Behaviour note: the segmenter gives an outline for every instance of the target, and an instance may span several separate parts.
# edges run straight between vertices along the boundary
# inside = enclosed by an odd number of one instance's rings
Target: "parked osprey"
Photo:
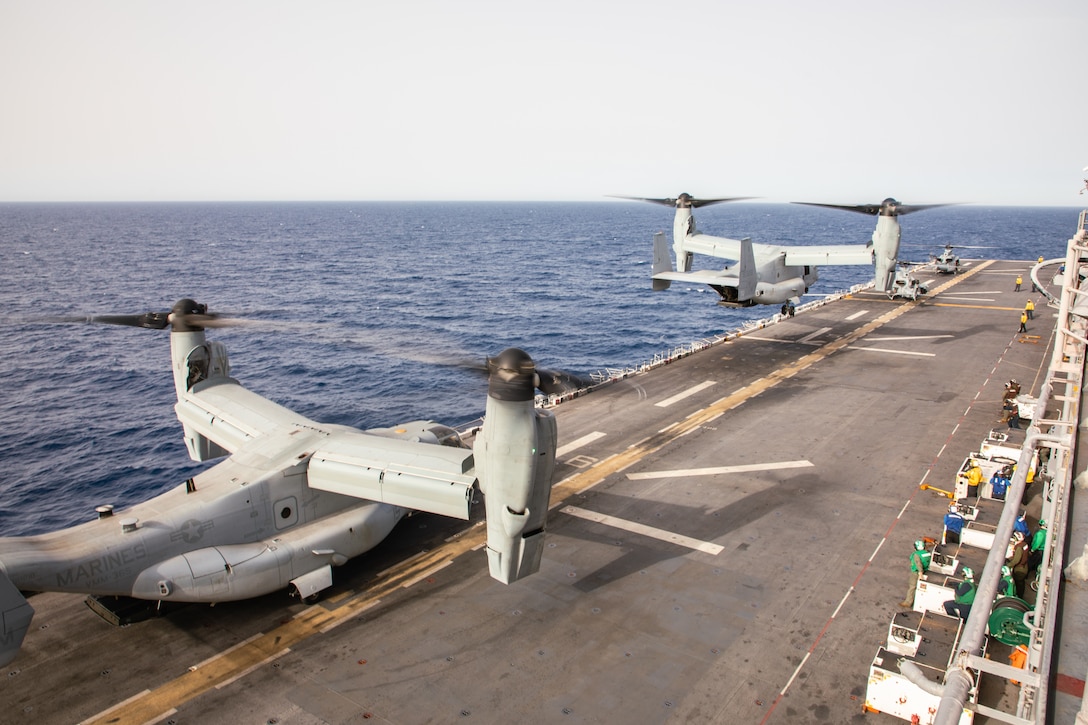
[[[166,493],[115,514],[109,506],[99,507],[99,518],[68,529],[36,536],[0,538],[0,665],[15,658],[34,613],[21,592],[55,591],[130,597],[155,602],[213,602],[239,600],[287,589],[307,600],[332,584],[332,568],[375,547],[411,509],[468,519],[475,486],[483,493],[487,523],[487,555],[491,577],[508,584],[539,570],[557,439],[555,417],[534,405],[535,387],[552,393],[559,377],[539,369],[525,352],[511,348],[488,360],[489,385],[484,424],[470,449],[455,430],[432,421],[415,421],[391,428],[364,430],[313,421],[250,391],[232,378],[225,345],[205,339],[205,329],[225,322],[192,300],[184,299],[168,313],[90,318],[94,321],[157,329],[169,327],[177,414],[191,459],[226,458]]]

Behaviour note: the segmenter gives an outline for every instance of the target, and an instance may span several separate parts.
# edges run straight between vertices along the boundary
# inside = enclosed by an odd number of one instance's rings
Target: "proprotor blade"
[[[797,204],[843,210],[872,215],[897,216],[927,209],[951,205],[947,204],[906,205],[893,198],[889,197],[879,204],[842,205],[836,204],[801,202],[792,202]]]
[[[525,352],[517,348],[509,348],[498,355],[487,359],[487,370],[490,377],[489,388],[490,394],[500,400],[532,400],[536,388],[549,395],[560,395],[590,387],[591,381],[567,371],[541,368],[537,367],[531,357]]]
[[[572,373],[561,370],[546,369],[537,367],[538,380],[538,388],[547,395],[562,395],[591,387],[592,381]]]
[[[654,198],[638,197],[615,195],[608,195],[612,198],[617,198],[630,200],[643,201],[678,208],[695,208],[720,203],[745,200],[754,198],[756,197],[740,197],[705,199],[698,199],[686,193],[682,193],[677,198]]]
[[[161,330],[170,327],[176,331],[196,331],[206,328],[230,326],[244,324],[241,320],[226,318],[207,312],[207,306],[188,298],[178,301],[170,312],[148,312],[141,314],[58,317],[46,318],[50,322],[63,323],[106,324],[136,327],[146,329]]]
[[[114,315],[94,316],[83,318],[79,321],[96,323],[138,327],[146,329],[164,329],[170,325],[170,312],[148,312],[140,315]]]

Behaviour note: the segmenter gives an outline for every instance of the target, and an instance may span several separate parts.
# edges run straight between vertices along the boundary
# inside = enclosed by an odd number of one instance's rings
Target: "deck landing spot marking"
[[[655,404],[656,407],[667,407],[701,391],[715,384],[715,381],[706,381],[696,385],[680,393]]]
[[[605,433],[596,431],[583,436],[560,447],[556,451],[555,457],[558,459],[574,450],[589,444],[605,436]]]
[[[963,296],[947,295],[945,299],[958,302],[963,302],[967,301],[974,302],[995,302],[996,300],[992,298],[963,297]]]
[[[861,310],[845,318],[847,321],[851,321],[861,317],[868,314],[868,310]]]
[[[823,327],[813,332],[806,336],[795,341],[801,343],[806,343],[832,330],[832,327]]]
[[[717,556],[725,547],[709,542],[701,541],[693,538],[619,518],[586,510],[575,506],[566,506],[561,509],[563,513],[592,522],[598,523],[663,541],[680,545],[695,550]]]
[[[847,349],[875,352],[913,356],[930,357],[936,357],[935,353],[930,353],[900,350],[872,347],[850,345]]]
[[[940,334],[938,335],[902,336],[872,336],[865,339],[872,341],[886,342],[889,341],[919,340],[934,339],[946,339],[955,337],[949,334]]]
[[[808,467],[815,465],[806,460],[797,460],[771,463],[746,464],[731,466],[671,470],[628,473],[628,478],[632,480],[642,480],[662,478],[700,476],[773,470]]]

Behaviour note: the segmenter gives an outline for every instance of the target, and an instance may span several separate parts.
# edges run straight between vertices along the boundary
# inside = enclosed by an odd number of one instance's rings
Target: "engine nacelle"
[[[173,375],[178,402],[176,410],[183,425],[184,438],[191,460],[204,461],[228,455],[229,451],[208,438],[186,422],[185,394],[199,383],[213,377],[228,379],[230,370],[229,357],[226,347],[222,343],[206,341],[204,330],[175,329],[171,333],[171,351],[173,362]],[[244,439],[244,434],[239,431],[239,440]]]
[[[556,450],[557,428],[554,416],[548,411],[536,409],[534,405],[536,373],[532,360],[522,351],[514,349],[506,351],[493,361],[484,425],[476,438],[474,455],[477,475],[485,500],[489,570],[491,576],[504,583],[510,583],[536,572],[540,565]]]

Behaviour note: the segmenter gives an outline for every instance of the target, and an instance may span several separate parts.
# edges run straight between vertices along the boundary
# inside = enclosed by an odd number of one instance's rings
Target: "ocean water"
[[[167,332],[97,325],[50,323],[49,318],[167,310],[180,298],[193,297],[214,311],[253,320],[253,325],[209,331],[230,350],[233,375],[250,388],[311,418],[366,428],[425,418],[459,426],[483,413],[487,381],[454,362],[478,361],[511,345],[525,348],[540,365],[581,373],[637,365],[671,348],[737,328],[746,320],[771,316],[775,307],[726,310],[708,288],[679,284],[663,294],[650,291],[651,235],[671,229],[672,211],[666,207],[619,201],[595,203],[428,203],[0,204],[0,332],[0,458],[0,536],[39,533],[90,519],[97,504],[130,505],[177,485],[205,466],[188,460],[174,413]],[[958,250],[964,258],[1028,259],[1063,256],[1077,223],[1078,209],[951,206],[902,217],[903,257],[923,261],[949,243],[985,248]],[[704,233],[782,244],[866,243],[875,223],[871,216],[794,205],[733,203],[699,209],[695,217]],[[812,295],[832,293],[870,279],[869,267],[823,267]]]

